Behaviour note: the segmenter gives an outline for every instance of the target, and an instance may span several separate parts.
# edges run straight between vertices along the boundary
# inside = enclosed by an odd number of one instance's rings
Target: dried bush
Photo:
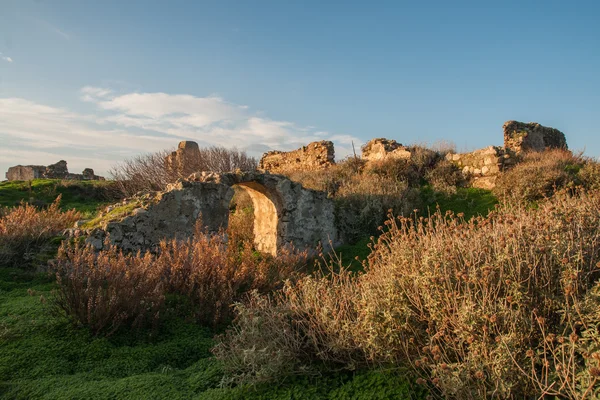
[[[77,323],[86,326],[95,334],[110,335],[122,326],[139,327],[157,323],[164,310],[164,301],[166,293],[184,296],[194,317],[198,322],[215,326],[229,321],[231,317],[231,305],[248,292],[254,290],[264,293],[281,287],[283,281],[290,278],[307,263],[307,255],[290,250],[275,258],[254,252],[250,243],[224,242],[225,234],[209,235],[198,231],[195,237],[186,241],[171,240],[161,242],[158,254],[124,254],[116,246],[106,243],[102,251],[96,252],[92,247],[75,244],[62,245],[54,265],[58,286],[55,305]]]
[[[268,349],[272,354],[297,355],[299,360],[279,369],[299,372],[321,362],[348,368],[381,364],[411,367],[422,383],[446,398],[537,398],[548,395],[580,399],[597,397],[600,392],[599,370],[600,348],[598,313],[600,265],[600,192],[572,195],[563,192],[531,209],[506,205],[485,218],[479,217],[466,221],[460,216],[436,214],[429,218],[399,218],[387,220],[388,229],[375,244],[364,274],[353,276],[344,271],[325,276],[307,277],[296,283],[290,283],[271,300],[254,309],[252,303],[237,307],[246,317],[237,318],[232,331],[219,339],[215,354],[226,363],[234,359],[232,353],[243,354],[257,350],[247,347],[253,336],[271,335],[261,340],[272,344]],[[252,379],[255,371],[269,371],[273,365],[260,365],[261,359],[247,358],[246,363],[234,362],[229,372],[241,379]],[[262,324],[246,329],[249,315],[258,315]]]
[[[73,224],[82,217],[74,210],[62,212],[59,207],[61,196],[59,195],[53,203],[46,209],[39,209],[32,205],[24,203],[17,207],[0,209],[0,265],[17,265],[21,263],[31,261],[42,248],[48,244],[48,240]]]
[[[284,251],[277,258],[255,252],[249,242],[239,244],[231,241],[224,243],[222,235],[209,235],[198,233],[193,240],[183,241],[174,240],[162,243],[156,262],[165,271],[170,292],[178,293],[186,296],[192,304],[196,318],[199,322],[215,326],[230,321],[233,303],[240,300],[242,295],[252,290],[257,290],[263,293],[271,291],[281,286],[283,281],[291,278],[305,265],[307,258],[306,253],[296,253],[292,251]]]
[[[217,146],[200,148],[199,157],[194,160],[189,160],[182,171],[171,170],[166,166],[165,159],[172,151],[165,150],[150,154],[140,155],[117,164],[109,172],[112,178],[116,182],[117,186],[125,196],[131,196],[141,191],[152,191],[163,190],[167,184],[174,182],[180,178],[187,178],[191,173],[202,171],[227,172],[239,169],[246,171],[254,170],[258,167],[256,159],[247,155],[244,151]]]
[[[102,251],[96,252],[92,246],[62,244],[57,259],[53,264],[58,286],[53,304],[78,324],[88,327],[94,335],[102,334],[110,335],[123,326],[137,328],[157,323],[163,308],[165,295],[162,267],[156,264],[153,256],[149,253],[142,255],[123,254],[117,247],[107,242]]]
[[[586,158],[583,167],[579,170],[578,177],[581,184],[584,188],[596,190],[600,189],[600,162],[596,159]]]
[[[446,194],[451,194],[456,193],[458,187],[465,185],[465,178],[460,169],[453,163],[445,159],[441,159],[434,167],[428,170],[425,174],[425,178],[434,190]]]
[[[312,171],[298,171],[286,173],[290,179],[299,182],[306,188],[327,192],[336,204],[336,224],[344,240],[348,242],[353,242],[361,238],[377,233],[377,229],[384,221],[387,213],[390,209],[399,214],[407,214],[420,204],[420,198],[417,190],[411,187],[401,173],[391,173],[377,162],[375,167],[361,159],[348,158],[327,169]],[[398,170],[405,167],[400,163],[395,163],[396,159],[390,164],[399,165]]]
[[[568,150],[555,149],[542,152],[529,152],[524,155],[522,161],[511,169],[500,175],[496,182],[494,193],[502,200],[520,203],[530,203],[552,195],[556,189],[575,186],[578,182],[577,175],[584,162],[581,156],[574,155]]]

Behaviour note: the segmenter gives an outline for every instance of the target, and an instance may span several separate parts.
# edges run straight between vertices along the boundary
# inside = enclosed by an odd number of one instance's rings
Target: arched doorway
[[[278,196],[270,191],[264,186],[257,182],[242,182],[232,186],[233,190],[245,192],[250,198],[252,202],[253,214],[253,237],[255,248],[259,251],[276,255],[280,242],[280,236],[278,230],[279,217],[281,210],[281,201]]]

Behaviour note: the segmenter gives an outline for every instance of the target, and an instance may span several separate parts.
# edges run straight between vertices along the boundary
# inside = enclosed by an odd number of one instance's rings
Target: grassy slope
[[[473,188],[458,188],[456,193],[449,195],[438,192],[434,192],[430,187],[424,187],[421,192],[422,200],[426,208],[420,212],[424,215],[431,214],[435,212],[438,205],[442,213],[449,211],[464,214],[465,220],[479,215],[486,216],[496,205],[498,201],[491,191],[483,189]]]
[[[277,385],[270,384],[251,387],[219,388],[223,372],[209,351],[212,344],[212,332],[197,325],[175,318],[168,319],[161,330],[151,337],[146,333],[137,336],[133,333],[123,334],[107,339],[90,337],[85,330],[72,327],[65,318],[52,314],[51,302],[53,283],[47,277],[28,275],[16,269],[0,269],[0,398],[13,399],[164,399],[347,399],[409,399],[413,392],[405,379],[397,373],[378,371],[297,379]]]
[[[61,208],[65,210],[74,208],[90,217],[94,215],[99,206],[105,205],[114,201],[109,194],[110,181],[67,181],[48,179],[36,179],[30,182],[28,181],[10,181],[0,182],[0,206],[9,207],[17,205],[22,201],[27,201],[33,204],[42,205],[47,205],[53,202],[59,194],[62,195],[61,204]]]

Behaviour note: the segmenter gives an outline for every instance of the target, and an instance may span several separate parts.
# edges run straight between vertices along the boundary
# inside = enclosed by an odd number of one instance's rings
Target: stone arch
[[[142,205],[120,221],[108,223],[91,233],[88,241],[100,249],[107,233],[111,241],[126,250],[142,250],[155,248],[163,239],[179,238],[184,239],[194,235],[196,222],[200,220],[207,232],[216,232],[228,226],[229,205],[234,193],[234,186],[240,187],[250,195],[254,206],[254,231],[257,250],[275,255],[284,247],[291,245],[298,249],[314,249],[319,243],[326,247],[329,243],[338,244],[338,234],[335,226],[334,207],[332,200],[328,198],[326,193],[307,189],[283,176],[266,173],[248,172],[217,174],[204,172],[194,174],[169,186],[165,191],[156,193],[131,200]]]
[[[253,226],[254,236],[254,242],[256,249],[262,252],[273,254],[277,253],[279,246],[278,226],[282,208],[281,200],[275,191],[269,190],[263,185],[257,182],[249,181],[233,185],[242,189],[250,196],[253,204],[253,214],[254,222]]]

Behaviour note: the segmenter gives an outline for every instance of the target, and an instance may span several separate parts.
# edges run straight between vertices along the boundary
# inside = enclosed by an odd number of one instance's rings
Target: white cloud
[[[14,61],[11,57],[4,55],[0,51],[0,57],[1,59],[10,63],[12,63]]]
[[[336,144],[337,159],[352,153],[351,142],[360,147],[360,139],[347,135],[332,135],[327,132],[318,131],[312,127],[302,127],[288,121],[273,120],[257,112],[252,112],[247,106],[230,103],[217,96],[198,97],[186,94],[146,93],[134,93],[116,94],[112,89],[87,86],[80,90],[80,99],[95,106],[95,112],[88,114],[75,113],[66,109],[54,107],[19,98],[0,98],[0,141],[9,144],[3,151],[12,153],[13,157],[4,157],[0,152],[0,167],[5,169],[18,158],[20,164],[39,163],[36,156],[31,160],[32,151],[43,152],[45,161],[53,155],[56,160],[43,162],[55,162],[62,158],[71,161],[69,165],[76,173],[82,158],[89,157],[87,165],[105,174],[109,165],[127,156],[175,147],[180,140],[194,140],[203,145],[213,144],[249,150],[252,155],[260,156],[265,149],[290,150],[317,140],[333,140]]]

